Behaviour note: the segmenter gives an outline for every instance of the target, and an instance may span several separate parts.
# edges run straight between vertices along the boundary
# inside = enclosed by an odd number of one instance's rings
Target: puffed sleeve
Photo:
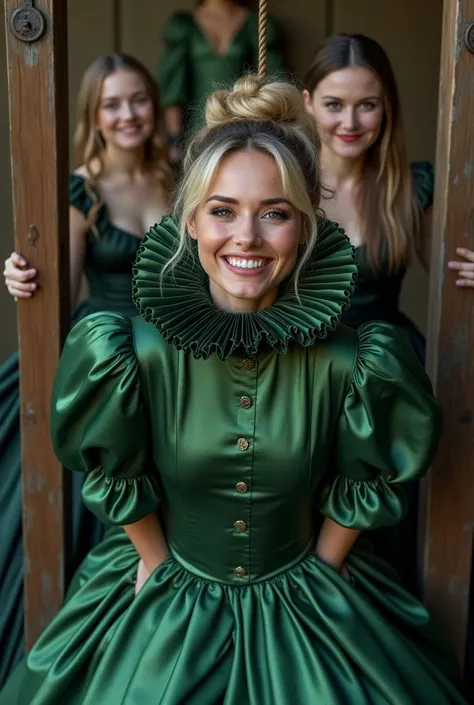
[[[188,46],[190,22],[189,13],[179,12],[172,15],[164,31],[164,41],[165,47],[160,59],[157,78],[160,91],[160,98],[163,108],[176,105],[185,107],[188,102]]]
[[[433,165],[427,161],[411,162],[411,169],[415,190],[417,200],[422,210],[425,210],[433,204],[434,192],[434,185],[435,175]]]
[[[322,513],[344,527],[360,530],[373,529],[398,523],[405,515],[408,508],[402,484],[422,477],[430,467],[440,438],[442,423],[441,407],[433,395],[430,381],[409,343],[395,327],[384,323],[368,323],[358,329],[358,348],[349,391],[345,399],[339,421],[334,456],[336,474],[322,505]]]
[[[88,316],[75,326],[68,336],[60,361],[53,390],[51,417],[51,433],[54,450],[61,463],[68,469],[87,473],[82,492],[85,505],[103,522],[110,525],[123,525],[135,523],[157,508],[159,504],[158,478],[150,447],[147,410],[141,397],[138,363],[135,353],[130,320],[119,314],[102,312]]]

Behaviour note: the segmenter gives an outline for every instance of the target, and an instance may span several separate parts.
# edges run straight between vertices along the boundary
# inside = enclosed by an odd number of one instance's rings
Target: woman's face
[[[295,264],[299,245],[304,239],[301,213],[297,211],[285,196],[280,174],[272,157],[260,151],[240,151],[229,154],[221,161],[208,191],[188,223],[188,229],[191,237],[197,240],[200,261],[210,280],[210,292],[216,307],[235,312],[255,311],[268,307],[276,300],[281,282],[289,276]]]
[[[146,142],[153,134],[155,127],[154,107],[151,99],[148,94],[144,80],[138,73],[130,70],[119,70],[109,76],[104,80],[98,107],[96,128],[100,131],[107,145],[111,145],[126,150],[132,150],[142,148]]]
[[[303,93],[306,108],[315,118],[323,146],[339,157],[353,159],[359,158],[374,144],[380,135],[384,114],[382,85],[376,74],[367,68],[353,66],[330,73],[319,83],[311,95],[306,89]]]

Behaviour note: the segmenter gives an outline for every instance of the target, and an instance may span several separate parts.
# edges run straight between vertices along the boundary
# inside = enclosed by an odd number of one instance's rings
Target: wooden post
[[[427,605],[441,624],[457,655],[460,663],[464,663],[469,600],[474,514],[474,289],[460,290],[455,285],[456,275],[447,271],[447,261],[457,259],[455,246],[474,247],[474,54],[469,52],[465,43],[466,30],[474,18],[474,0],[444,0],[439,104],[435,197],[428,347],[428,369],[445,412],[444,436],[432,470],[424,486],[424,548],[423,565],[424,597]]]
[[[67,80],[67,3],[63,0],[38,0],[35,5],[29,0],[5,0],[15,241],[15,247],[39,273],[39,291],[32,299],[18,302],[23,491],[23,531],[25,578],[25,619],[27,647],[30,647],[61,605],[64,591],[64,506],[62,469],[55,457],[50,443],[49,422],[51,390],[69,314],[68,277],[68,103]],[[34,13],[40,9],[45,21],[45,31],[39,40],[30,43],[22,40],[41,27],[41,16]],[[11,23],[14,14],[20,7],[20,13],[15,15],[15,30],[23,39],[12,33]]]

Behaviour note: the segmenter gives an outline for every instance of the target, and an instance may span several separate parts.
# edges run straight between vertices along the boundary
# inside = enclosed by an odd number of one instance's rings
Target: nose
[[[232,238],[234,243],[244,251],[247,251],[261,244],[262,240],[259,223],[259,219],[250,215],[240,219],[236,225]]]
[[[342,125],[345,131],[350,132],[355,131],[358,125],[357,108],[348,106],[344,112],[343,118]]]
[[[122,103],[121,110],[121,118],[124,120],[130,120],[134,119],[135,115],[134,112],[133,107],[129,102],[125,101]]]

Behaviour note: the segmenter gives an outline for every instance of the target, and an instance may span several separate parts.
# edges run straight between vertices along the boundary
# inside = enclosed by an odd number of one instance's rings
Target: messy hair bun
[[[300,92],[294,85],[284,82],[265,82],[252,74],[238,80],[231,90],[218,90],[208,98],[205,113],[205,125],[193,138],[188,146],[183,163],[183,178],[175,198],[174,209],[175,218],[179,220],[181,237],[178,250],[163,272],[172,267],[185,252],[189,244],[187,223],[203,200],[222,161],[226,156],[239,151],[261,151],[272,157],[279,171],[285,195],[302,217],[302,225],[306,242],[294,273],[294,286],[297,291],[298,277],[310,255],[316,240],[317,230],[317,214],[320,195],[319,156],[319,143],[314,118],[306,112]]]
[[[238,80],[231,90],[217,90],[208,98],[205,113],[205,124],[207,128],[221,127],[234,120],[273,120],[281,123],[302,125],[313,121],[306,113],[300,93],[294,85],[284,82],[265,83],[255,75],[248,75]]]

